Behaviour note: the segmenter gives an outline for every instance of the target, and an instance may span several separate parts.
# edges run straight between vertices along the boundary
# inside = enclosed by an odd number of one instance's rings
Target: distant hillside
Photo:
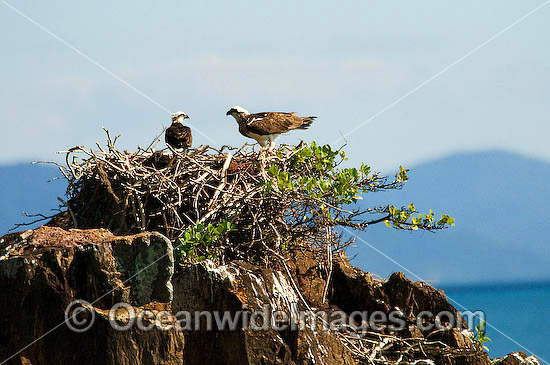
[[[550,280],[550,226],[547,222],[547,205],[550,201],[547,185],[550,178],[550,164],[540,162],[505,152],[481,152],[452,156],[411,168],[409,184],[402,190],[365,196],[363,203],[368,205],[392,201],[405,204],[413,201],[420,210],[432,208],[437,213],[445,212],[456,218],[456,227],[434,234],[426,232],[398,232],[381,225],[373,226],[371,230],[361,235],[368,242],[424,279],[447,283],[455,283],[536,280]],[[57,196],[63,196],[65,188],[64,180],[46,182],[59,174],[55,168],[24,164],[11,166],[0,166],[0,198],[2,202],[0,210],[0,234],[4,234],[17,222],[27,221],[20,211],[49,214],[50,209],[58,206]],[[350,252],[350,256],[357,255],[351,263],[364,269],[383,276],[388,276],[391,272],[404,270],[359,241],[356,248]]]
[[[548,190],[548,182],[550,178],[550,164],[533,160],[506,152],[481,152],[452,156],[411,168],[410,180],[403,190],[372,195],[373,200],[366,196],[363,204],[374,204],[386,201],[395,201],[400,204],[414,202],[419,210],[432,209],[437,213],[446,212],[456,219],[456,227],[435,234],[427,232],[399,232],[381,225],[373,226],[369,232],[362,233],[361,237],[396,261],[424,279],[443,283],[494,282],[550,279],[550,227],[547,216],[550,194]],[[393,271],[404,270],[359,241],[358,248],[350,253],[358,255],[352,263],[366,270],[386,276]]]
[[[53,212],[50,210],[59,206],[58,196],[63,197],[66,188],[66,184],[64,180],[56,180],[52,182],[47,181],[60,175],[57,169],[50,166],[38,165],[32,165],[28,163],[8,166],[0,166],[0,235],[3,235],[17,223],[28,222],[31,220],[22,214],[22,210],[30,214],[35,213],[41,213],[50,216]],[[25,227],[19,229],[23,230],[29,228]]]

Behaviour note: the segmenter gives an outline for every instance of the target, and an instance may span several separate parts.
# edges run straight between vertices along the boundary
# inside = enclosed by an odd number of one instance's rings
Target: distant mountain
[[[8,166],[0,166],[0,235],[7,233],[9,229],[13,228],[16,223],[29,222],[33,220],[24,216],[22,211],[32,214],[41,213],[48,216],[54,213],[51,209],[57,208],[60,204],[56,197],[63,197],[65,192],[66,184],[65,180],[48,181],[61,175],[57,169],[51,166],[39,165],[33,165],[27,163]],[[23,227],[18,230],[28,229],[31,227]]]
[[[525,281],[550,279],[550,226],[548,219],[550,164],[503,152],[481,152],[452,156],[411,168],[407,185],[400,191],[373,194],[371,197],[364,196],[363,206],[393,202],[397,205],[406,205],[413,201],[419,210],[433,209],[438,214],[445,212],[456,219],[456,226],[436,233],[422,232],[400,232],[381,225],[373,226],[369,231],[359,234],[363,239],[423,279],[448,284],[457,283]],[[394,271],[404,270],[358,240],[356,249],[349,250],[351,255],[357,255],[353,263],[363,269],[385,276]]]
[[[362,204],[368,206],[390,202],[399,205],[407,205],[413,201],[419,210],[433,209],[437,213],[446,212],[456,219],[456,226],[447,230],[435,233],[421,232],[400,232],[386,227],[382,224],[374,226],[367,232],[359,234],[363,239],[422,278],[446,284],[462,283],[501,282],[550,279],[550,226],[548,219],[550,164],[537,161],[506,152],[482,152],[467,154],[455,155],[411,168],[410,180],[402,191],[383,192],[364,197]],[[51,214],[50,209],[58,207],[57,196],[63,196],[66,185],[62,179],[48,184],[48,180],[60,175],[53,167],[23,164],[0,167],[0,200],[0,235],[5,233],[17,222],[30,221],[20,212]],[[350,256],[357,256],[351,263],[368,271],[387,277],[391,272],[405,270],[357,240],[357,248],[350,249]]]

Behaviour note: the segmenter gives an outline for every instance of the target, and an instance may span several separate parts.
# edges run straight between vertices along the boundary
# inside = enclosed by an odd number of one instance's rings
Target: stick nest
[[[316,198],[304,199],[304,195],[298,192],[282,191],[265,169],[275,164],[285,170],[300,147],[281,145],[274,155],[255,151],[252,145],[246,144],[239,149],[225,146],[218,150],[209,146],[201,146],[184,154],[172,150],[154,151],[152,145],[134,152],[120,151],[116,146],[117,138],[112,138],[106,129],[107,139],[106,148],[98,144],[95,150],[77,147],[61,152],[66,154],[66,165],[57,165],[68,182],[66,212],[53,220],[50,224],[70,228],[106,228],[116,234],[129,234],[145,231],[159,231],[173,241],[183,238],[188,228],[210,223],[229,222],[237,229],[227,235],[225,242],[218,242],[219,252],[223,262],[227,259],[251,259],[251,251],[260,259],[268,252],[279,252],[291,242],[314,242],[318,246],[328,241],[335,244],[336,249],[342,248],[346,243],[340,245],[337,235],[327,228],[330,224],[320,226],[308,216],[308,209],[321,201]]]

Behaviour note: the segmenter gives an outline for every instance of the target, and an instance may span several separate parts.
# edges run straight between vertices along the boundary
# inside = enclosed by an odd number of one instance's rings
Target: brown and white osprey
[[[264,112],[251,114],[245,109],[238,106],[233,106],[226,114],[234,117],[239,126],[239,132],[244,136],[255,139],[262,147],[269,146],[269,149],[273,148],[274,141],[282,134],[295,129],[307,129],[312,123],[316,117],[315,116],[303,117],[298,116],[294,113],[274,112]]]
[[[183,125],[183,120],[190,118],[183,112],[179,111],[172,114],[172,123],[170,127],[166,129],[165,136],[165,142],[171,147],[176,150],[181,150],[185,151],[191,146],[192,142],[192,138],[191,129],[188,127]]]

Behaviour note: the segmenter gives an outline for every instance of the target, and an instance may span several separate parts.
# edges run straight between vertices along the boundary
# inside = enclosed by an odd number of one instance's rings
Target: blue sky
[[[330,144],[538,6],[544,1],[425,1],[420,8],[416,2],[349,1],[342,4],[318,1],[259,3],[248,1],[198,3],[138,1],[80,3],[72,1],[30,2],[10,0],[10,4],[161,105],[155,105],[0,2],[1,57],[0,62],[0,103],[3,138],[0,163],[59,158],[54,152],[78,145],[91,146],[104,139],[101,125],[121,135],[122,146],[129,149],[146,145],[170,122],[167,111],[184,110],[191,116],[191,123],[217,143],[195,133],[196,144],[241,144],[246,140],[238,134],[235,121],[224,115],[229,106],[239,104],[252,111],[291,111],[320,117],[309,131],[286,135],[279,141],[292,144],[304,139]],[[446,72],[347,137],[347,149],[353,160],[365,160],[378,169],[414,164],[461,151],[503,149],[550,162],[550,149],[547,139],[550,134],[550,6],[545,6]]]

